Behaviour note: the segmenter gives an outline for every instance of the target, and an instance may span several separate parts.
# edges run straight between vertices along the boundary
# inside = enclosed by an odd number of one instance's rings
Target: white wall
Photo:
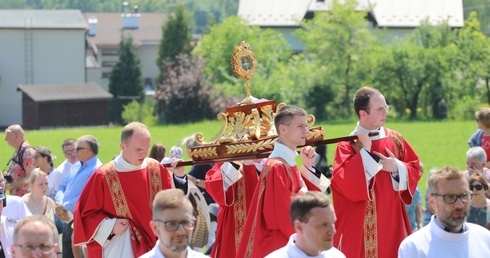
[[[32,29],[32,84],[69,83],[85,83],[85,30],[40,30]],[[6,126],[16,123],[22,124],[22,105],[21,92],[17,90],[18,85],[29,83],[26,79],[26,56],[25,45],[26,34],[24,29],[0,29],[0,40],[1,44],[0,51],[0,126]]]

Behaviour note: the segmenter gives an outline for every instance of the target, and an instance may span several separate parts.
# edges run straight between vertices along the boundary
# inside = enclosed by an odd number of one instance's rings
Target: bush
[[[123,107],[122,118],[125,124],[127,124],[134,121],[138,121],[143,123],[148,126],[153,126],[157,124],[158,118],[154,114],[155,104],[153,101],[149,100],[144,101],[141,105],[137,100],[133,100],[133,101]]]

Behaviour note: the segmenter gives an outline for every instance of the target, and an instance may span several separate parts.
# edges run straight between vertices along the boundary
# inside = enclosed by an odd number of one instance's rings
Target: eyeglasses
[[[475,185],[470,185],[470,187],[469,187],[471,191],[475,190],[479,191],[483,189],[483,185],[482,184],[479,184]]]
[[[14,244],[14,246],[19,247],[21,248],[24,253],[33,253],[36,249],[40,248],[38,249],[43,253],[48,253],[52,251],[53,251],[54,245],[47,245],[43,244],[37,245],[26,245]]]
[[[386,107],[381,107],[377,109],[375,109],[376,112],[380,114],[387,113],[389,112],[390,108],[390,106],[388,105],[384,106]]]
[[[470,193],[466,193],[458,195],[453,194],[449,194],[443,195],[435,193],[432,193],[431,196],[438,196],[443,197],[445,203],[448,204],[452,204],[456,202],[458,198],[461,199],[462,202],[467,202],[471,200],[472,198],[472,194]]]
[[[90,149],[88,148],[82,147],[78,147],[77,146],[76,151],[79,151],[85,149]]]
[[[76,152],[76,149],[71,149],[73,150],[68,150],[64,152],[66,155],[71,155]]]
[[[194,219],[190,220],[174,221],[164,221],[156,219],[152,219],[157,222],[162,223],[165,225],[165,229],[170,232],[174,232],[178,230],[179,226],[182,225],[185,229],[190,230],[194,229],[196,222],[196,220]]]

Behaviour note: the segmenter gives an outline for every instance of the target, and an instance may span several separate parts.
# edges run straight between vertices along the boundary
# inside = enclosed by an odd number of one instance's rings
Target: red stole
[[[156,242],[156,238],[152,232],[148,222],[152,219],[152,203],[155,196],[158,191],[171,188],[171,180],[170,175],[167,171],[159,162],[152,159],[147,159],[148,164],[147,168],[139,170],[119,173],[115,170],[114,164],[110,162],[97,169],[89,180],[80,197],[75,209],[74,224],[74,244],[80,244],[87,243],[89,257],[102,257],[103,253],[102,246],[97,243],[93,238],[100,223],[107,218],[124,218],[129,220],[131,240],[134,254],[137,257],[147,252],[153,248]]]
[[[290,221],[289,210],[291,199],[300,190],[300,176],[296,166],[290,167],[287,162],[280,158],[269,158],[266,163],[261,174],[249,209],[242,238],[237,253],[237,257],[258,257],[262,258],[272,252],[286,245],[290,236],[294,231]]]
[[[337,219],[336,226],[337,232],[334,237],[334,246],[341,250],[349,258],[361,257],[386,258],[396,257],[399,244],[407,235],[411,233],[411,229],[405,207],[406,204],[410,204],[412,200],[412,195],[421,176],[418,157],[415,152],[405,140],[396,131],[386,130],[388,137],[373,141],[371,151],[377,151],[388,157],[385,146],[392,151],[398,159],[405,163],[408,171],[408,189],[403,191],[395,191],[392,185],[391,174],[380,170],[370,181],[368,186],[366,180],[361,155],[355,147],[347,142],[339,143],[335,153],[334,168],[331,187]]]
[[[222,163],[217,163],[206,175],[206,189],[219,206],[219,213],[217,218],[218,222],[215,241],[211,255],[211,257],[236,257],[236,252],[242,236],[245,225],[247,211],[250,205],[258,179],[257,171],[254,165],[247,165],[243,166],[243,177],[225,191],[223,185],[222,173],[220,169]]]

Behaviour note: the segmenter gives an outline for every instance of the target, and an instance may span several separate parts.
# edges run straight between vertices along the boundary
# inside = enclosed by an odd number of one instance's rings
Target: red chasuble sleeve
[[[102,257],[103,253],[102,246],[93,239],[101,222],[106,219],[111,218],[125,218],[129,220],[132,244],[134,254],[136,258],[152,249],[156,242],[156,237],[152,232],[148,222],[152,219],[151,208],[152,202],[154,197],[159,190],[172,188],[170,174],[161,164],[154,164],[146,168],[139,170],[124,172],[118,172],[111,174],[113,179],[108,179],[110,174],[107,173],[109,169],[109,163],[95,171],[89,180],[82,193],[76,206],[74,216],[74,244],[87,244],[88,253],[89,257]],[[115,174],[118,178],[114,178]]]
[[[219,206],[218,220],[218,224],[216,232],[216,238],[211,255],[211,257],[236,257],[236,251],[243,233],[243,229],[245,225],[246,215],[249,206],[258,180],[257,172],[254,165],[243,165],[243,177],[225,191],[223,182],[222,173],[220,170],[222,163],[218,163],[206,174],[206,188],[208,192]]]

